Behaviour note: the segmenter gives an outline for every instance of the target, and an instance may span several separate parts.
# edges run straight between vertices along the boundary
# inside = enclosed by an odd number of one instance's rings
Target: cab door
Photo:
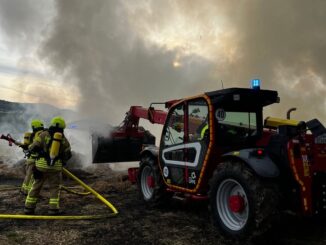
[[[200,173],[207,150],[207,145],[209,141],[208,106],[204,98],[199,98],[193,100],[187,101],[180,104],[171,109],[168,115],[167,120],[162,133],[160,153],[160,163],[165,181],[168,185],[181,187],[188,189],[193,189],[197,184]]]

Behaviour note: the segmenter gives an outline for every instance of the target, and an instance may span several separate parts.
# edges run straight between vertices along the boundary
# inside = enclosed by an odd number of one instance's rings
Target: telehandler
[[[98,151],[93,162],[103,162],[140,160],[138,169],[129,169],[130,180],[137,183],[144,202],[150,205],[155,205],[163,202],[176,195],[196,200],[208,200],[213,222],[222,234],[236,238],[246,238],[265,231],[276,216],[283,210],[290,210],[304,216],[320,216],[326,213],[326,129],[316,118],[307,122],[269,117],[263,120],[263,108],[280,101],[277,91],[260,89],[259,81],[255,80],[251,88],[231,88],[214,91],[188,98],[175,100],[164,103],[167,110],[154,109],[153,104],[147,108],[132,105],[121,126],[114,129],[108,137],[95,139]],[[153,123],[162,124],[163,129],[159,147],[155,146],[155,137],[138,125],[140,117]]]

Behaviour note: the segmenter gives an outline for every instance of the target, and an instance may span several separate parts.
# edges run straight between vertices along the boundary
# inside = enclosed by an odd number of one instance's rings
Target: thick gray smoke
[[[268,83],[268,88],[274,88],[278,90],[281,96],[281,104],[278,108],[284,116],[287,109],[292,106],[298,107],[299,111],[295,114],[297,118],[306,119],[317,117],[326,122],[326,73],[325,69],[326,63],[326,30],[323,25],[326,21],[326,16],[324,12],[326,1],[318,1],[310,2],[301,0],[279,1],[258,1],[243,2],[236,6],[228,6],[227,16],[230,16],[231,22],[236,34],[239,58],[226,68],[228,72],[233,72],[232,79],[237,80],[245,80],[256,74]]]
[[[0,101],[0,135],[5,135],[10,134],[12,138],[20,142],[23,142],[24,132],[32,132],[31,125],[31,121],[34,119],[41,119],[44,123],[45,127],[48,127],[52,117],[60,115],[68,119],[68,120],[73,120],[76,115],[72,112],[68,110],[62,110],[52,106],[44,104],[24,104],[12,103]],[[0,139],[0,160],[6,163],[13,164],[20,160],[24,157],[23,150],[17,146],[13,144],[11,148],[6,140]]]
[[[211,63],[199,57],[184,57],[185,66],[180,69],[175,69],[172,64],[175,58],[175,51],[167,51],[159,46],[147,45],[139,37],[128,21],[128,12],[121,1],[106,1],[102,0],[88,1],[72,0],[74,1],[56,1],[57,13],[54,23],[53,30],[44,45],[42,56],[47,57],[58,73],[67,73],[67,82],[77,82],[82,94],[81,98],[80,109],[90,115],[103,116],[115,123],[121,120],[129,105],[136,104],[148,105],[152,101],[172,99],[188,95],[191,87],[197,82],[210,80],[210,71],[213,67]]]
[[[50,1],[40,1],[36,2],[32,0],[1,0],[0,5],[0,30],[2,35],[0,36],[3,40],[10,48],[11,54],[18,52],[22,53],[26,55],[26,50],[30,49],[35,42],[39,42],[42,38],[39,34],[47,23],[52,14],[51,13],[52,10]]]
[[[326,19],[324,12],[326,2],[322,1],[307,2],[290,0],[285,2],[280,0],[264,2],[256,0],[248,2],[240,1],[177,1],[139,1],[133,4],[121,1],[106,1],[102,0],[88,1],[75,0],[71,1],[56,0],[57,13],[52,31],[44,44],[42,53],[59,73],[67,74],[67,82],[76,82],[81,90],[82,96],[80,107],[84,112],[107,116],[113,120],[117,117],[121,117],[121,112],[131,104],[145,104],[153,101],[177,98],[212,89],[219,89],[221,79],[225,86],[247,86],[251,78],[258,77],[263,80],[265,88],[278,89],[282,98],[282,104],[274,107],[273,113],[283,116],[288,108],[294,106],[300,108],[295,116],[305,118],[318,117],[326,121],[325,107],[326,77],[325,67],[326,51],[325,41],[326,33],[324,26]],[[220,41],[226,42],[222,45],[227,51],[228,57],[222,57],[218,51],[214,59],[205,59],[190,53],[180,58],[183,66],[176,68],[171,65],[179,53],[178,46],[168,49],[164,46],[147,42],[144,36],[154,30],[159,33],[179,24],[180,19],[186,20],[189,25],[183,27],[191,32],[192,28],[201,27],[207,32],[199,32],[198,39],[203,45],[203,49],[210,45],[212,53],[216,51],[213,44],[219,42],[215,30],[207,31],[207,26],[215,26],[211,24],[219,20],[227,37],[221,35]]]
[[[29,0],[3,0],[0,4],[0,21],[4,39],[12,43],[13,48],[26,46],[32,41],[38,39],[42,43],[39,54],[48,62],[57,73],[65,78],[66,84],[76,84],[81,92],[80,110],[85,114],[105,118],[114,124],[121,120],[123,112],[132,104],[147,104],[153,101],[183,97],[204,91],[221,88],[219,81],[223,80],[224,86],[248,86],[249,79],[258,77],[262,79],[264,88],[277,89],[280,93],[283,102],[270,112],[283,116],[289,107],[298,107],[295,117],[305,119],[316,117],[326,120],[325,103],[325,62],[326,16],[324,12],[326,5],[324,1],[309,2],[302,0],[290,0],[285,2],[280,0],[264,2],[256,0],[248,2],[210,0],[212,1],[139,1],[135,2],[95,0],[94,1],[74,0],[69,1],[59,0],[36,4]],[[179,45],[177,40],[171,45],[171,36],[181,39],[189,38],[188,43]],[[194,45],[210,54],[210,58],[193,50]],[[45,20],[49,19],[55,13],[54,20],[44,27]],[[182,64],[179,68],[172,65],[176,60]],[[153,33],[158,35],[153,39]],[[42,35],[38,36],[41,28]]]
[[[279,0],[273,1],[221,1],[186,1],[170,2],[152,1],[145,7],[141,8],[132,15],[134,25],[142,28],[143,33],[152,32],[155,27],[163,31],[174,25],[178,26],[180,18],[183,22],[182,28],[187,27],[184,23],[189,23],[189,30],[195,30],[199,25],[203,31],[197,31],[204,49],[206,45],[211,47],[216,56],[210,60],[216,64],[215,68],[216,80],[222,79],[225,86],[247,86],[249,80],[253,78],[258,77],[262,79],[264,88],[275,89],[279,91],[282,103],[270,112],[284,117],[287,109],[295,105],[299,110],[294,115],[298,118],[305,119],[316,117],[326,120],[326,73],[325,69],[326,63],[326,30],[323,25],[326,21],[326,16],[324,12],[326,5],[326,1],[317,1],[311,2],[300,0],[283,1]],[[220,42],[224,42],[222,46],[225,52],[222,56],[214,46],[218,46]],[[224,30],[221,35],[213,35],[217,32],[215,23]],[[211,81],[201,83],[201,87],[211,87]]]
[[[43,60],[49,64],[57,75],[62,77],[67,85],[76,84],[80,91],[80,97],[71,93],[71,100],[80,98],[79,111],[85,115],[103,119],[114,125],[121,121],[130,105],[147,105],[151,102],[160,101],[183,97],[215,89],[220,89],[222,79],[225,87],[249,87],[249,81],[253,78],[262,78],[264,88],[278,90],[281,97],[281,104],[272,106],[264,115],[283,116],[290,107],[298,107],[298,111],[293,114],[294,119],[307,120],[316,117],[326,123],[326,28],[325,1],[283,0],[265,1],[254,0],[248,1],[225,1],[219,0],[193,1],[181,0],[177,1],[149,0],[130,1],[106,0],[54,0],[54,4],[43,4],[28,0],[5,0],[0,2],[0,25],[8,40],[18,44],[38,39],[41,43],[38,54]],[[40,25],[46,18],[48,12],[55,16],[48,26]],[[40,28],[44,28],[41,36],[35,35]],[[47,5],[53,8],[53,14],[49,9]]]

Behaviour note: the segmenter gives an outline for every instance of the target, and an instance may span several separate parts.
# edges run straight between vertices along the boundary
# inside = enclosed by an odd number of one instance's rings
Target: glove
[[[29,158],[31,156],[31,152],[29,150],[25,150],[25,148],[23,151],[25,155],[25,158]]]
[[[28,145],[27,145],[22,144],[18,146],[24,150],[24,151],[27,150],[28,150]]]

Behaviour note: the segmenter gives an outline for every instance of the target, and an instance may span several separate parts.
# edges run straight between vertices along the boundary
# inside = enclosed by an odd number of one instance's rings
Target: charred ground
[[[83,170],[71,170],[78,176],[109,200],[119,210],[119,214],[115,217],[103,220],[57,221],[11,220],[0,220],[0,244],[135,244],[234,244],[233,242],[225,240],[218,236],[210,221],[208,207],[202,203],[189,203],[177,200],[173,200],[163,206],[154,208],[147,208],[139,197],[136,187],[131,185],[123,172],[114,172],[106,165],[97,165]],[[326,231],[325,222],[306,219],[285,215],[280,224],[274,227],[265,235],[257,238],[248,244],[308,244],[317,245],[326,243]],[[96,214],[106,214],[111,211],[91,195],[82,197],[62,191],[61,204],[65,215]],[[24,203],[24,198],[17,189],[9,190],[0,190],[0,213],[7,214],[22,214]],[[22,165],[10,167],[0,162],[0,188],[2,189],[20,185],[23,176]],[[45,189],[37,209],[37,214],[47,214],[47,194]],[[64,181],[66,186],[76,186],[73,181],[66,179]]]

